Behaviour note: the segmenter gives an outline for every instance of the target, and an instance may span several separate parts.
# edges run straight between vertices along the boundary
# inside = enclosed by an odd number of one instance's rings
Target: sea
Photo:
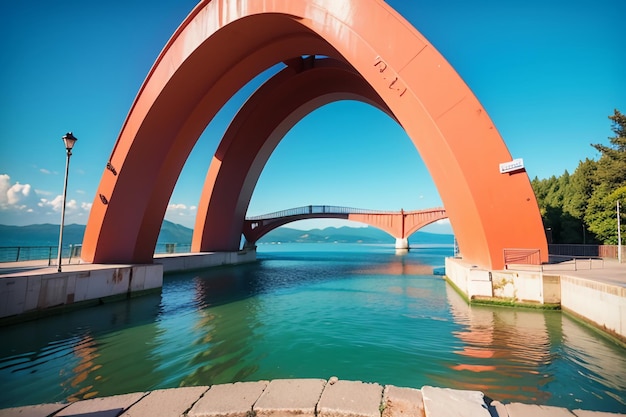
[[[481,391],[491,399],[611,412],[626,412],[626,348],[615,340],[561,312],[519,308],[470,306],[439,275],[447,256],[453,256],[453,245],[424,244],[412,246],[408,253],[397,253],[392,245],[338,244],[298,244],[258,245],[258,262],[166,275],[162,291],[123,301],[113,302],[0,328],[0,408],[80,399],[164,388],[286,378],[337,378],[419,388],[425,385]]]

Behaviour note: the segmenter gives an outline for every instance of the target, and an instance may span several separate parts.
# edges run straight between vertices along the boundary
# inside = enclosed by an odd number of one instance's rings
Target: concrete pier
[[[396,238],[395,247],[396,250],[406,250],[408,251],[410,247],[409,248],[409,243],[408,238]]]
[[[47,266],[47,260],[4,263],[0,264],[0,325],[32,319],[69,308],[75,308],[135,296],[144,292],[159,291],[163,284],[163,273],[194,270],[223,265],[232,265],[256,261],[256,252],[253,248],[241,251],[179,254],[165,254],[155,256],[153,264],[139,265],[119,265],[82,263],[74,264],[63,264],[63,272],[57,272],[57,266]]]
[[[564,265],[554,264],[531,266],[519,266],[504,270],[491,271],[482,269],[456,258],[446,258],[446,278],[471,302],[509,302],[513,305],[549,305],[558,307],[626,343],[626,265],[610,260],[605,260],[595,266],[590,259],[586,269],[572,270],[569,264]]]
[[[425,386],[420,389],[398,387],[389,385],[384,387],[379,384],[339,380],[333,377],[327,381],[319,379],[290,379],[267,381],[241,382],[220,385],[178,388],[126,394],[85,400],[72,403],[42,404],[0,410],[0,417],[58,417],[62,416],[135,417],[249,417],[253,416],[274,417],[484,417],[626,417],[626,415],[577,409],[572,410],[550,406],[516,403],[505,404],[488,399],[479,391],[469,391]]]

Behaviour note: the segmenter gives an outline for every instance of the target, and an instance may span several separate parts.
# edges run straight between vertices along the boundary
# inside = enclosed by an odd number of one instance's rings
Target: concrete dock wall
[[[163,274],[161,265],[72,265],[65,268],[63,272],[51,272],[49,268],[3,276],[0,276],[0,318],[34,312],[56,307],[89,301],[131,294],[162,287],[162,280]]]
[[[446,258],[446,278],[451,282],[470,300],[510,301],[515,303],[544,304],[559,304],[564,309],[622,340],[626,341],[626,287],[597,280],[576,277],[570,272],[543,271],[537,268],[526,270],[510,270],[492,271],[482,270],[457,258]],[[603,270],[598,270],[597,274],[601,276]]]
[[[231,252],[190,253],[188,254],[160,254],[155,256],[154,263],[162,265],[164,273],[188,271],[224,265],[234,265],[244,263],[252,262],[256,260],[256,249],[245,249],[241,251]]]
[[[589,321],[593,324],[602,329],[626,339],[626,288],[581,278],[564,275],[561,279],[561,307]]]

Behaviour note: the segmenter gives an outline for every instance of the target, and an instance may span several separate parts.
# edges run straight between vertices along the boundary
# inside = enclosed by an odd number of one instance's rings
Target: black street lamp
[[[62,138],[64,142],[66,150],[66,165],[64,182],[63,195],[63,200],[61,214],[61,219],[59,240],[58,255],[58,272],[62,271],[61,261],[62,263],[62,248],[63,236],[64,222],[66,202],[67,188],[70,158],[72,154],[72,149],[74,145],[77,140],[77,138],[73,136],[72,132],[68,132]]]

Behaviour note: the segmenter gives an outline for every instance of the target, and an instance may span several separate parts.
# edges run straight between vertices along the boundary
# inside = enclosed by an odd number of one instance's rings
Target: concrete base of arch
[[[409,244],[408,238],[396,238],[395,245],[395,249],[403,250],[407,250],[408,251],[410,247]]]

